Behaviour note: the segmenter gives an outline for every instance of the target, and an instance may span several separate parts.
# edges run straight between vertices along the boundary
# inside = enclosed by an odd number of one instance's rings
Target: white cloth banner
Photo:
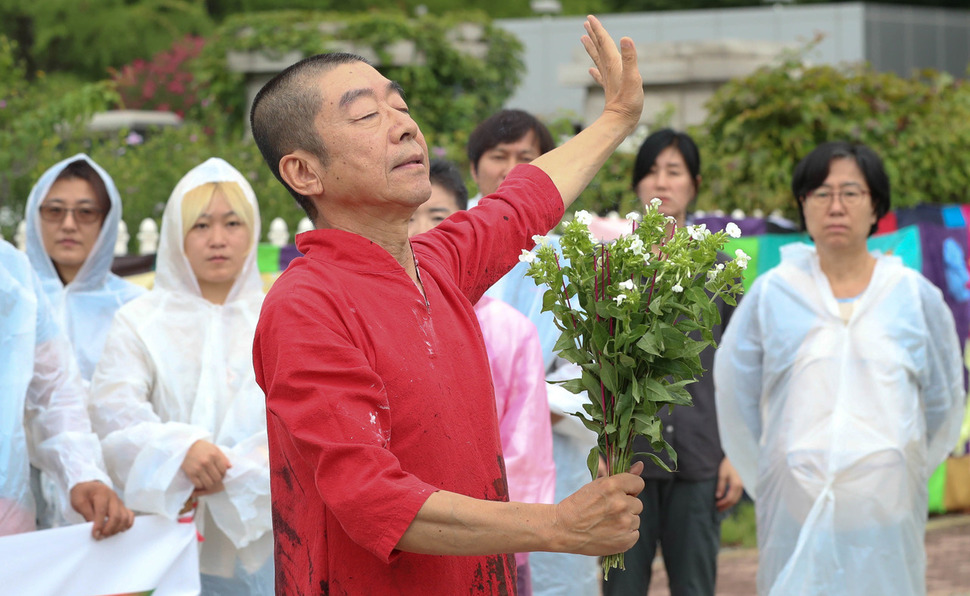
[[[0,538],[0,593],[26,596],[181,596],[198,595],[200,591],[199,558],[195,523],[180,523],[158,516],[138,516],[130,530],[100,541],[91,538],[91,522],[47,530],[24,533]]]

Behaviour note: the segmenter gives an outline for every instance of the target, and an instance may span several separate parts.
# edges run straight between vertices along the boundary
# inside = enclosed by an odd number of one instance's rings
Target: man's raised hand
[[[620,50],[598,19],[590,14],[584,24],[587,34],[580,39],[595,65],[589,69],[590,75],[604,88],[605,100],[604,113],[614,113],[626,124],[631,132],[638,124],[643,106],[643,91],[642,80],[639,70],[635,45],[629,37],[620,38]]]

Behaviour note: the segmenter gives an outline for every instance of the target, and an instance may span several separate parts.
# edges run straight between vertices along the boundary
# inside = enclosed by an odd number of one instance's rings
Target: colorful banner
[[[98,542],[91,537],[91,523],[0,537],[0,593],[13,595],[76,596],[183,596],[198,595],[200,591],[198,542],[195,523],[180,523],[157,516],[138,516],[130,530]]]

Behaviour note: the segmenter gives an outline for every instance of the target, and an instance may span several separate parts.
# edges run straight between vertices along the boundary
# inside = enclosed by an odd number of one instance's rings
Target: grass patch
[[[721,523],[721,546],[753,548],[757,546],[756,521],[753,501],[745,499],[738,503]]]

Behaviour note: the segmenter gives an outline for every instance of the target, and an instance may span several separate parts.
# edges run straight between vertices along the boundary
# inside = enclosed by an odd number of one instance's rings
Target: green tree
[[[708,103],[709,116],[702,125],[691,130],[700,147],[704,161],[704,183],[698,202],[700,208],[781,210],[791,215],[796,211],[789,189],[792,171],[797,161],[822,141],[837,140],[865,143],[881,155],[892,183],[894,208],[922,203],[970,203],[970,170],[965,166],[970,144],[970,82],[955,80],[948,74],[927,70],[912,78],[902,78],[894,74],[875,72],[870,66],[808,66],[801,55],[791,55],[778,66],[762,68],[749,76],[734,80],[721,87]]]
[[[170,45],[173,40],[188,34],[204,34],[212,28],[212,22],[201,0],[33,0],[29,2],[18,0],[0,0],[0,32],[15,40],[19,47],[19,56],[27,68],[27,77],[34,77],[38,72],[69,71],[90,80],[106,77],[108,67],[117,67],[136,58],[147,58]]]
[[[725,8],[762,6],[776,4],[834,4],[852,2],[859,0],[603,0],[603,8],[608,12],[637,12]],[[900,5],[966,8],[966,0],[880,0],[880,4],[895,4]]]
[[[21,217],[28,192],[44,169],[79,150],[89,154],[113,176],[124,201],[124,217],[134,237],[139,222],[146,217],[158,218],[173,186],[184,173],[210,156],[222,156],[248,177],[258,196],[264,223],[281,216],[293,229],[304,214],[266,167],[250,136],[243,130],[245,93],[242,77],[227,70],[226,52],[262,50],[271,54],[298,50],[308,55],[351,41],[387,62],[389,47],[396,42],[413,40],[421,60],[385,67],[384,72],[406,88],[409,105],[418,119],[434,153],[462,162],[467,134],[482,115],[498,109],[514,89],[522,73],[521,46],[513,36],[494,26],[481,14],[446,19],[430,16],[412,20],[395,13],[345,14],[291,11],[232,17],[210,37],[201,55],[178,65],[192,64],[194,92],[199,101],[187,111],[184,126],[147,132],[143,139],[126,131],[107,135],[89,131],[86,125],[92,114],[119,105],[120,98],[113,80],[76,86],[67,92],[50,93],[51,86],[43,76],[28,87],[21,77],[0,72],[0,99],[16,96],[19,109],[7,112],[0,108],[0,202],[13,217],[0,221],[3,235],[9,237]],[[481,57],[460,51],[448,41],[453,27],[460,22],[478,24],[485,44]],[[0,38],[0,67],[24,68],[15,57],[14,45]]]
[[[276,57],[294,51],[309,55],[346,48],[348,43],[372,50],[378,58],[378,67],[385,75],[401,84],[407,93],[408,103],[423,129],[431,133],[449,133],[473,128],[481,117],[498,109],[515,88],[524,70],[521,44],[514,36],[494,26],[481,13],[468,13],[441,18],[432,16],[409,18],[393,13],[344,14],[296,11],[233,15],[215,31],[196,62],[196,81],[207,89],[213,106],[242,126],[246,117],[242,74],[227,70],[225,58],[228,52],[259,52]],[[481,57],[459,50],[452,41],[453,34],[462,23],[480,27],[484,51]],[[412,44],[418,60],[412,63],[393,64],[390,53],[397,43]],[[197,117],[203,120],[213,115],[200,112]]]
[[[787,55],[781,62],[724,84],[707,103],[708,117],[701,125],[688,128],[701,150],[703,179],[696,208],[706,210],[780,211],[791,219],[798,215],[790,189],[791,174],[798,161],[820,143],[834,139],[868,144],[882,157],[891,182],[893,208],[926,203],[970,203],[970,170],[965,163],[970,147],[970,81],[956,80],[948,74],[927,70],[911,78],[877,72],[869,66],[809,66],[801,51]],[[635,155],[615,152],[573,207],[601,213],[616,210],[622,215],[639,206],[629,183]],[[664,125],[663,119],[649,127],[655,129]]]

